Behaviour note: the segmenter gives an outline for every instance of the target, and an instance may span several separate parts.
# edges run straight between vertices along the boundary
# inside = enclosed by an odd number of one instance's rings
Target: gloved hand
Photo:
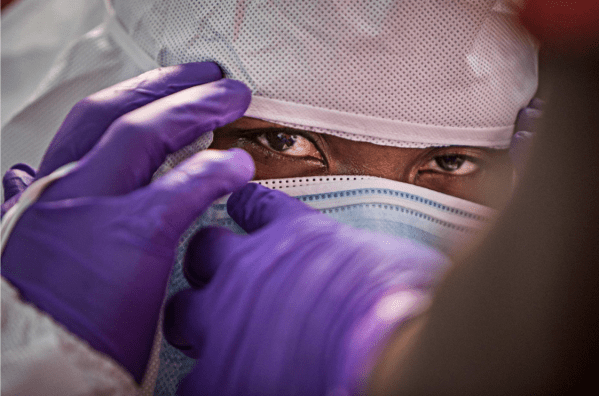
[[[37,177],[45,175],[69,161],[80,160],[72,171],[49,186],[17,222],[2,255],[2,275],[18,288],[23,298],[34,303],[98,350],[111,356],[141,381],[150,352],[164,295],[178,240],[183,233],[213,200],[240,187],[252,178],[254,169],[251,157],[242,150],[204,151],[192,157],[150,185],[151,176],[169,154],[191,143],[203,133],[229,123],[242,116],[250,102],[250,90],[238,81],[222,79],[218,65],[207,63],[182,65],[155,70],[95,94],[78,103],[69,114],[44,159]],[[26,190],[25,194],[38,188],[35,183]]]
[[[112,123],[122,116],[156,100],[197,85],[215,81],[223,77],[217,64],[207,63],[185,65],[158,69],[123,82],[95,94],[77,103],[69,113],[54,137],[45,153],[37,172],[27,164],[16,164],[2,177],[6,202],[2,206],[2,216],[15,204],[19,196],[32,182],[50,174],[62,166],[80,159],[94,147]],[[94,183],[91,179],[86,184]]]
[[[534,135],[539,127],[540,120],[542,116],[542,111],[543,101],[537,98],[533,98],[526,107],[519,111],[516,121],[515,132],[512,137],[509,152],[514,168],[517,174],[521,174],[525,167]]]
[[[191,357],[199,359],[193,370],[180,384],[178,395],[301,395],[352,394],[363,388],[365,379],[387,335],[410,316],[419,312],[428,300],[427,293],[448,262],[440,253],[414,242],[356,229],[343,225],[279,191],[273,190],[251,183],[228,199],[228,213],[249,235],[241,236],[217,227],[202,229],[190,240],[183,271],[194,288],[180,292],[166,303],[164,333],[167,340]]]

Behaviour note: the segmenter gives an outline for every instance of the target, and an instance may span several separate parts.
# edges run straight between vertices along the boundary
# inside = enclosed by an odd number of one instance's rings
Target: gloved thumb
[[[293,216],[300,216],[304,214],[314,213],[318,212],[296,199],[287,195],[280,191],[270,189],[254,183],[250,183],[238,192],[232,194],[227,203],[227,209],[230,216],[248,233],[252,232],[275,220]]]
[[[138,198],[133,196],[131,202],[145,202],[143,206],[147,216],[159,219],[158,225],[165,228],[164,232],[169,232],[171,237],[177,240],[196,218],[202,214],[213,201],[240,188],[252,178],[255,170],[253,161],[250,155],[241,149],[234,148],[226,151],[210,150],[202,151],[183,162],[159,179],[142,189],[135,191],[132,195],[139,194]]]
[[[517,173],[521,173],[524,169],[533,139],[540,125],[542,114],[543,101],[537,98],[533,98],[527,106],[519,111],[516,121],[515,132],[512,137],[509,152],[512,162]]]

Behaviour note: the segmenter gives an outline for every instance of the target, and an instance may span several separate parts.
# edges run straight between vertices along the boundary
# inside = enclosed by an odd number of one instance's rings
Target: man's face
[[[242,148],[252,156],[256,165],[255,180],[279,178],[336,175],[369,175],[412,184],[489,206],[498,207],[504,202],[511,190],[513,174],[507,150],[498,150],[460,146],[420,148],[399,148],[354,141],[329,135],[294,129],[256,119],[245,117],[214,131],[214,140],[211,147],[215,149]]]

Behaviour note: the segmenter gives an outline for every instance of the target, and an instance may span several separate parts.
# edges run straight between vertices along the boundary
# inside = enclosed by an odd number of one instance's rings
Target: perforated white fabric
[[[65,48],[31,97],[14,104],[12,114],[3,114],[1,174],[18,161],[37,167],[45,149],[69,110],[77,101],[99,90],[158,66],[211,59],[219,63],[230,77],[245,81],[254,90],[254,97],[247,115],[309,130],[382,145],[405,147],[443,146],[452,144],[499,148],[507,147],[518,109],[524,106],[535,92],[537,64],[534,41],[516,27],[507,0],[430,0],[297,2],[289,1],[105,0],[110,12],[106,22]],[[25,59],[23,65],[33,68],[40,66]],[[80,17],[78,8],[70,7],[74,17]]]
[[[313,128],[347,138],[386,145],[418,147],[452,144],[507,148],[517,112],[532,98],[537,86],[536,46],[529,36],[518,28],[508,0],[431,0],[302,2],[291,0],[270,1],[112,0],[116,16],[135,43],[162,66],[210,59],[219,63],[230,78],[242,80],[253,89],[254,99],[246,115],[278,122],[304,129]]]

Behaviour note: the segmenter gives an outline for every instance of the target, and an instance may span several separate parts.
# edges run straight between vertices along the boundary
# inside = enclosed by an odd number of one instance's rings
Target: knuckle
[[[148,146],[156,143],[156,134],[152,132],[152,128],[148,128],[142,123],[130,117],[122,116],[115,121],[111,126],[110,129],[114,130],[117,138],[122,144],[129,146]]]
[[[68,116],[69,117],[85,116],[91,113],[95,113],[100,110],[98,103],[90,96],[83,99],[77,102],[71,109]]]

